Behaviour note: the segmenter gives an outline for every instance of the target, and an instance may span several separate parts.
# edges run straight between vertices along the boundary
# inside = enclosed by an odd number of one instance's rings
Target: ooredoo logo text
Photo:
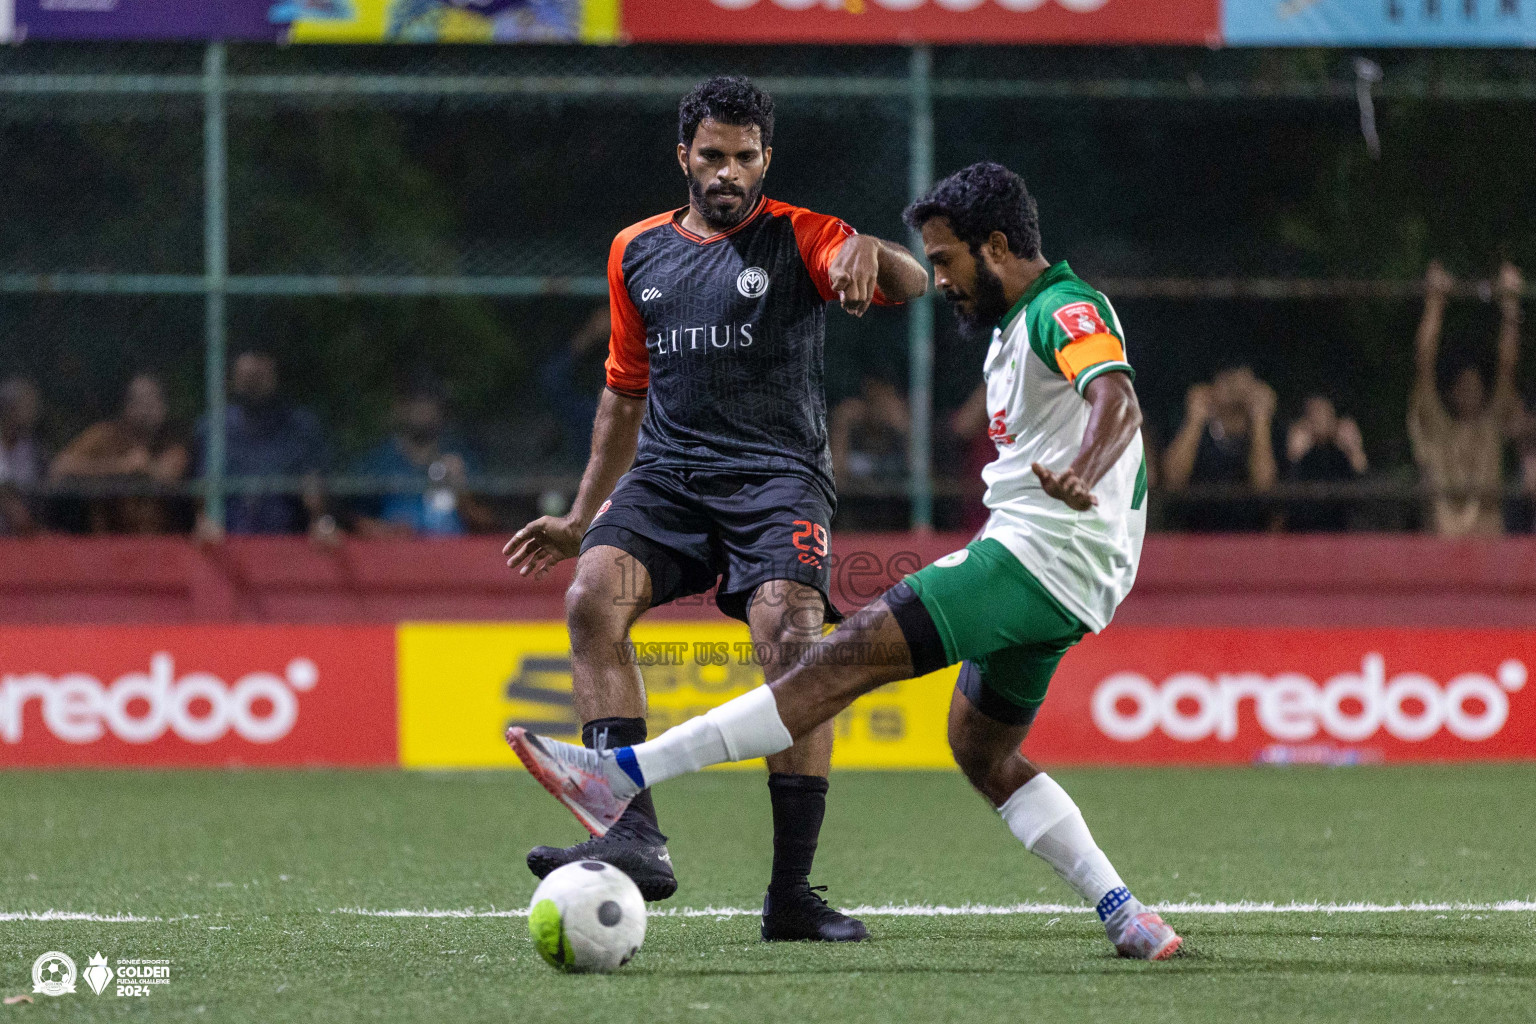
[[[1300,742],[1323,736],[1353,744],[1382,735],[1404,742],[1422,742],[1443,733],[1465,742],[1479,742],[1497,736],[1510,718],[1510,695],[1522,689],[1529,676],[1523,661],[1504,659],[1491,674],[1475,671],[1460,673],[1444,683],[1411,669],[1390,673],[1383,654],[1366,653],[1358,671],[1343,672],[1321,682],[1297,671],[1276,674],[1176,672],[1157,682],[1137,672],[1120,672],[1103,679],[1094,689],[1091,704],[1093,721],[1102,734],[1117,741],[1136,742],[1159,732],[1176,741],[1192,743],[1212,739],[1228,743],[1240,737],[1240,709],[1250,706],[1259,728],[1273,741]]]
[[[856,14],[855,5],[846,0],[772,0],[773,5],[788,11],[801,11],[821,8],[832,10],[847,10]],[[1062,8],[1075,13],[1092,13],[1105,6],[1109,0],[1054,0]],[[1007,12],[1026,13],[1045,6],[1046,0],[996,0],[997,5]],[[981,7],[987,0],[934,0],[939,8],[954,13],[964,13]],[[878,7],[895,12],[908,12],[923,6],[928,0],[872,0]],[[715,6],[728,10],[745,10],[757,4],[760,0],[711,0]]]
[[[28,705],[38,707],[43,727],[57,739],[72,744],[89,744],[109,735],[129,744],[151,744],[170,734],[192,744],[208,744],[232,735],[255,744],[272,744],[290,735],[300,714],[299,694],[315,689],[320,673],[314,660],[299,656],[288,661],[280,673],[254,670],[230,681],[206,671],[179,671],[173,653],[162,651],[151,654],[146,670],[130,671],[109,682],[79,671],[55,676],[42,673],[0,673],[0,743],[19,744],[24,738]]]

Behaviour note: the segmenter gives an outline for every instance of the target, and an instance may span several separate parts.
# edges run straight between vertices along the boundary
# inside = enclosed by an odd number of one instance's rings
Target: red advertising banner
[[[632,40],[653,42],[776,43],[953,43],[1206,44],[1220,41],[1218,0],[931,0],[622,0],[622,32]]]
[[[1024,751],[1047,765],[1089,764],[1308,763],[1328,764],[1536,759],[1536,685],[1528,685],[1531,665],[1536,665],[1536,630],[1171,628],[1116,627],[1089,638],[1064,659]],[[388,765],[399,764],[396,627],[250,626],[0,627],[0,766],[157,767]]]
[[[17,627],[0,629],[0,767],[62,766],[212,767],[217,766],[394,765],[398,756],[394,627],[219,626],[98,627]]]
[[[1536,685],[1527,686],[1530,666],[1536,665],[1536,632],[1512,630],[1277,629],[1172,629],[1111,627],[1104,635],[1089,637],[1064,659],[1024,750],[1045,764],[1132,763],[1356,763],[1536,759]]]

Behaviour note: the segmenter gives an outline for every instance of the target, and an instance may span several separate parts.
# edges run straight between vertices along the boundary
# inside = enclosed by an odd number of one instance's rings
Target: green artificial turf
[[[1117,961],[1091,913],[867,917],[873,940],[861,946],[762,945],[753,916],[652,916],[647,942],[633,964],[611,977],[557,975],[533,953],[522,918],[378,918],[343,910],[522,909],[535,886],[521,861],[529,845],[579,839],[577,825],[521,773],[36,773],[0,772],[0,914],[55,910],[161,918],[143,922],[0,921],[0,995],[31,994],[31,962],[48,949],[69,952],[83,972],[89,955],[171,959],[173,981],[144,999],[92,994],[82,980],[75,994],[0,1008],[0,1021],[121,1019],[227,1021],[967,1021],[1506,1021],[1536,1016],[1536,913],[1466,910],[1383,913],[1169,913],[1191,952],[1165,965]],[[1061,771],[1055,775],[1075,796],[1100,841],[1138,896],[1148,902],[1488,902],[1536,899],[1536,765],[1412,768]],[[1075,903],[1053,874],[1023,850],[955,773],[845,773],[835,775],[816,876],[837,905]],[[769,864],[768,800],[760,774],[720,771],[671,783],[656,795],[683,887],[665,907],[751,908],[760,902]]]

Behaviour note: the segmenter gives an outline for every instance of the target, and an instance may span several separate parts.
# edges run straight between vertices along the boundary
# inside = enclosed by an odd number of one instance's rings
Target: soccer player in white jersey
[[[1037,209],[1021,178],[998,164],[981,162],[940,182],[904,215],[921,232],[936,284],[955,308],[963,333],[992,337],[984,368],[990,427],[999,457],[983,470],[990,518],[974,542],[908,577],[807,650],[794,670],[642,745],[603,751],[584,749],[512,728],[507,739],[535,777],[594,832],[617,819],[633,793],[711,764],[766,756],[782,750],[877,686],[962,663],[947,727],[956,762],[1026,848],[1042,858],[1095,910],[1121,955],[1158,961],[1174,954],[1183,941],[1159,916],[1137,901],[1093,838],[1072,798],[1019,751],[1061,657],[1089,631],[1102,631],[1133,584],[1144,534],[1146,483],[1140,412],[1119,319],[1105,297],[1078,278],[1064,262],[1050,264],[1041,254]]]

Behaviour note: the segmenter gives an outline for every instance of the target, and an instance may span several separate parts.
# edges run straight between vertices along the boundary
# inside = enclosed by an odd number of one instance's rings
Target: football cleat
[[[616,823],[631,800],[615,796],[604,773],[603,759],[611,754],[535,735],[515,725],[507,730],[506,740],[532,776],[553,796],[570,811],[594,837],[601,837]]]
[[[670,855],[664,843],[656,844],[629,834],[623,825],[612,829],[606,834],[566,848],[539,846],[528,853],[526,862],[533,874],[541,879],[557,868],[581,860],[595,860],[609,864],[623,872],[635,883],[646,901],[664,901],[676,892],[678,885],[672,866]]]
[[[1119,956],[1151,961],[1162,961],[1171,957],[1182,947],[1183,939],[1154,912],[1144,909],[1138,913],[1127,915],[1120,927],[1117,935],[1110,935]]]
[[[799,941],[858,942],[868,938],[867,929],[861,921],[843,914],[831,907],[816,893],[826,891],[826,886],[803,886],[797,889],[776,893],[771,890],[765,896],[760,934],[764,941]]]

